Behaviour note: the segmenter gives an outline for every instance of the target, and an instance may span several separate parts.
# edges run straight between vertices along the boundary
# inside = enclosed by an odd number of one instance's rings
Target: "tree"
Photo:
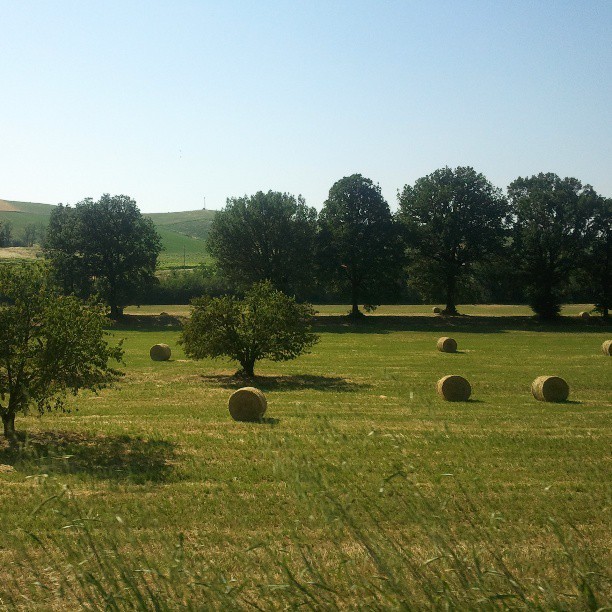
[[[0,247],[7,247],[11,246],[12,242],[12,224],[9,222],[0,221]]]
[[[558,315],[565,290],[568,285],[568,276],[580,266],[587,242],[587,232],[598,196],[589,184],[584,186],[575,178],[560,178],[554,173],[541,173],[528,178],[518,178],[509,185],[508,190],[514,222],[513,233],[514,262],[521,274],[530,306],[538,316],[544,319],[552,319]]]
[[[609,315],[609,311],[612,307],[612,199],[600,197],[596,200],[589,229],[587,233],[588,244],[584,261],[583,269],[594,298],[595,307],[606,319]]]
[[[265,193],[259,191],[255,195],[228,199],[226,207],[215,215],[207,240],[207,247],[222,273],[239,288],[245,288],[258,281],[270,280],[275,287],[287,293],[303,296],[313,280],[313,258],[316,229],[316,210],[306,206],[304,199],[285,193],[269,191]]]
[[[412,281],[426,295],[436,298],[440,295],[446,302],[446,313],[455,315],[459,283],[473,265],[500,251],[505,241],[505,224],[508,212],[507,202],[499,189],[495,187],[480,173],[469,167],[445,167],[417,180],[414,186],[406,185],[398,197],[400,207],[399,218],[404,227]]]
[[[3,422],[5,438],[14,437],[16,413],[25,413],[32,407],[36,407],[41,414],[52,409],[62,409],[68,392],[75,394],[81,389],[98,390],[118,378],[120,372],[108,366],[109,359],[122,360],[122,351],[119,346],[111,347],[106,341],[103,327],[106,321],[102,307],[93,303],[85,304],[76,297],[59,295],[51,285],[47,270],[40,264],[33,263],[14,266],[0,266],[0,414]]]
[[[60,282],[66,291],[89,296],[94,290],[110,306],[112,318],[117,318],[122,315],[123,309],[145,284],[156,281],[154,275],[158,255],[162,249],[161,240],[151,220],[142,216],[134,200],[124,195],[112,196],[105,194],[96,202],[88,198],[76,204],[75,208],[59,206],[52,212],[44,250]]]
[[[257,360],[287,361],[305,353],[318,341],[317,335],[311,332],[309,320],[315,313],[310,305],[297,303],[295,299],[274,288],[270,281],[263,281],[253,285],[242,300],[232,296],[224,296],[217,298],[202,297],[192,301],[192,313],[182,332],[181,341],[188,356],[196,359],[226,357],[239,362],[243,369],[237,373],[250,377],[254,376],[254,366]]]
[[[37,225],[33,223],[30,223],[25,226],[23,236],[24,236],[23,241],[24,239],[25,246],[29,247],[33,246],[38,236],[38,230]]]
[[[340,290],[350,292],[352,308],[350,316],[361,316],[359,309],[360,300],[372,306],[380,303],[381,292],[393,286],[398,277],[401,261],[401,248],[398,232],[388,205],[382,196],[379,186],[360,174],[355,174],[337,181],[331,188],[327,199],[319,216],[318,247],[318,264],[322,275],[328,283]]]

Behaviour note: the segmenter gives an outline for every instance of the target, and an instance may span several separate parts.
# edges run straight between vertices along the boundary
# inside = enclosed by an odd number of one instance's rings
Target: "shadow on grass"
[[[514,330],[522,330],[538,332],[582,333],[612,330],[612,322],[599,317],[587,321],[572,317],[561,317],[553,321],[543,321],[530,316],[473,316],[467,315],[436,317],[413,315],[373,315],[354,320],[347,316],[329,315],[319,315],[314,318],[314,326],[317,331],[332,333],[360,333],[385,334],[395,331],[429,331],[444,334],[454,331],[465,333],[503,333]]]
[[[125,435],[115,436],[91,435],[75,432],[17,432],[17,438],[11,443],[3,439],[0,442],[0,463],[12,465],[17,471],[41,473],[86,474],[97,478],[141,484],[147,482],[163,482],[177,479],[174,468],[177,458],[174,443],[162,440],[151,440]]]
[[[177,331],[182,330],[183,318],[162,312],[158,315],[123,315],[119,320],[112,322],[112,329],[130,331],[145,331],[166,330]]]
[[[236,375],[202,375],[201,380],[223,388],[236,389],[247,386],[254,386],[264,391],[283,391],[310,390],[344,392],[352,392],[370,387],[372,385],[352,382],[340,377],[332,377],[312,375],[262,376],[256,376],[252,378]]]

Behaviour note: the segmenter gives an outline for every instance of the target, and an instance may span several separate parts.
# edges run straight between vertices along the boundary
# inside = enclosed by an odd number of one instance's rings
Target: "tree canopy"
[[[306,206],[304,199],[285,193],[270,191],[266,193],[260,191],[254,195],[228,199],[225,208],[216,214],[208,235],[207,247],[223,274],[236,286],[243,289],[258,281],[270,280],[275,287],[287,293],[303,296],[313,280],[313,264],[316,227],[316,210]]]
[[[500,190],[496,188],[480,173],[469,167],[445,167],[417,180],[413,186],[406,185],[398,197],[400,207],[399,218],[404,228],[409,262],[409,272],[412,281],[425,294],[435,299],[440,297],[446,301],[446,313],[455,315],[458,287],[458,283],[474,263],[499,250],[504,243],[504,225],[507,215],[507,203]]]
[[[16,413],[25,413],[33,406],[41,413],[54,409],[62,409],[67,392],[75,394],[81,389],[97,390],[117,379],[121,372],[109,367],[109,361],[122,359],[122,349],[118,346],[111,347],[106,341],[103,326],[107,322],[102,306],[91,303],[85,304],[75,296],[58,295],[48,278],[48,272],[41,264],[0,265],[0,413],[3,423],[5,436],[12,437],[15,431],[14,424]]]
[[[579,268],[588,244],[588,230],[599,197],[590,185],[584,185],[575,178],[561,178],[552,173],[541,173],[528,178],[518,178],[509,185],[508,190],[514,220],[513,235],[514,263],[520,271],[530,305],[539,316],[546,319],[554,318],[558,315],[570,274]]]
[[[45,244],[45,253],[51,262],[55,274],[65,291],[84,296],[96,292],[111,307],[111,316],[118,317],[144,284],[153,282],[157,258],[162,249],[161,240],[151,220],[142,216],[134,200],[124,195],[111,196],[105,193],[97,202],[88,198],[76,204],[74,208],[59,206],[52,212]]]
[[[388,205],[381,194],[380,187],[360,174],[354,174],[338,181],[331,187],[328,197],[319,216],[318,249],[318,266],[326,281],[349,293],[352,305],[351,316],[359,316],[359,302],[374,306],[380,302],[381,295],[398,280],[401,260],[401,246],[396,226]]]
[[[306,352],[318,341],[318,337],[310,330],[310,319],[315,314],[310,305],[297,303],[295,299],[274,288],[270,281],[263,281],[253,285],[242,300],[232,296],[224,296],[217,298],[202,297],[193,301],[191,317],[184,327],[181,339],[188,356],[197,359],[225,356],[240,363],[242,368],[240,374],[253,377],[255,362],[266,358],[275,361],[284,361],[293,359]]]
[[[582,266],[582,270],[597,310],[601,312],[604,317],[609,317],[609,312],[612,307],[612,199],[600,197],[595,199],[590,223],[587,233],[587,246]]]

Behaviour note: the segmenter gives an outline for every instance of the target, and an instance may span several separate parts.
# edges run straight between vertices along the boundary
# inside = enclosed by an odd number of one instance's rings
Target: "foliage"
[[[588,230],[598,197],[591,186],[582,184],[575,178],[561,178],[552,173],[541,173],[528,178],[519,177],[509,185],[508,191],[514,223],[513,228],[513,249],[515,265],[520,272],[530,306],[540,318],[551,319],[558,315],[569,277],[582,264],[582,256],[587,246]]]
[[[459,284],[473,265],[499,252],[503,248],[507,215],[507,203],[500,190],[492,185],[482,174],[469,167],[445,167],[417,180],[414,186],[406,185],[399,195],[400,212],[399,217],[404,229],[409,261],[411,282],[427,297],[446,300],[446,313],[455,314]]]
[[[5,436],[13,436],[15,415],[20,412],[26,413],[31,406],[35,406],[41,414],[52,409],[62,409],[67,391],[75,394],[81,389],[99,389],[117,378],[119,372],[108,365],[110,359],[121,360],[122,353],[121,347],[110,347],[105,340],[103,328],[106,320],[100,305],[84,304],[75,296],[59,296],[49,282],[47,270],[39,264],[24,264],[15,266],[0,266],[0,414],[3,420]]]
[[[381,302],[383,292],[394,287],[399,275],[401,259],[401,248],[398,232],[388,205],[382,196],[380,187],[360,174],[355,174],[337,181],[331,188],[327,199],[319,216],[318,249],[318,263],[320,272],[327,283],[350,293],[352,307],[351,316],[360,316],[358,304],[363,301],[373,307]]]
[[[185,325],[182,338],[186,354],[196,359],[226,356],[241,363],[243,375],[254,376],[254,363],[259,360],[285,361],[293,359],[306,352],[319,340],[311,330],[309,320],[315,313],[309,304],[299,304],[291,297],[274,288],[270,281],[262,281],[253,285],[242,300],[231,296],[215,298],[204,297],[193,301],[193,308],[190,320]]]
[[[59,206],[51,214],[48,234],[45,245],[45,252],[51,261],[55,272],[65,291],[88,296],[94,289],[111,308],[111,315],[116,318],[122,314],[123,307],[132,300],[142,286],[155,280],[154,275],[157,259],[162,247],[160,239],[151,220],[142,216],[134,200],[124,195],[112,196],[105,194],[96,202],[89,198],[77,203],[75,209]]]
[[[588,233],[588,244],[585,256],[583,271],[587,280],[587,284],[591,290],[596,309],[605,317],[609,317],[609,311],[612,307],[612,199],[598,198],[595,202],[593,213]]]
[[[207,248],[216,260],[221,272],[239,288],[245,288],[258,281],[270,280],[275,287],[287,293],[303,297],[305,292],[312,283],[314,249],[316,229],[316,210],[306,206],[304,199],[285,193],[269,191],[265,193],[259,191],[255,195],[228,199],[225,208],[217,213],[212,223],[207,240]]]
[[[188,304],[193,299],[202,295],[218,296],[230,293],[231,289],[226,278],[222,277],[217,268],[211,264],[203,264],[194,269],[162,271],[158,273],[158,282],[144,287],[137,297],[138,304]]]
[[[0,247],[7,247],[12,245],[12,224],[7,221],[0,221]]]

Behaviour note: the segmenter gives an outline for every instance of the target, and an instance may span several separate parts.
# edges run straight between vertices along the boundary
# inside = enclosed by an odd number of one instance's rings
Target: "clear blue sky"
[[[0,199],[73,203],[88,196],[123,193],[134,197],[144,213],[194,209],[223,207],[226,198],[270,189],[305,195],[308,204],[320,208],[333,182],[357,171],[377,181],[391,206],[395,207],[397,189],[442,166],[472,165],[503,189],[514,178],[544,171],[575,177],[612,197],[612,1],[390,1],[276,0],[58,1],[0,0]]]

